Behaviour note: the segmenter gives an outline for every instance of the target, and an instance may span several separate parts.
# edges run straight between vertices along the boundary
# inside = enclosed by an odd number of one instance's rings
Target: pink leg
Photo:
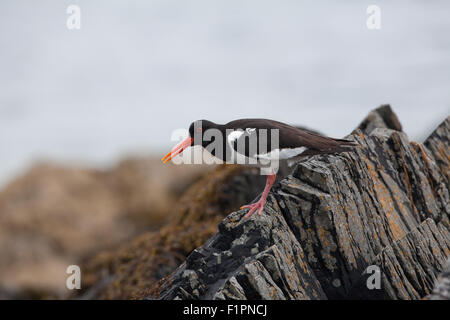
[[[267,176],[266,185],[264,190],[259,201],[253,204],[245,205],[240,208],[241,209],[249,208],[250,209],[248,213],[246,214],[244,218],[248,218],[249,217],[257,210],[258,210],[258,215],[260,215],[261,214],[265,204],[270,190],[272,186],[276,179],[276,174],[272,174],[274,175],[269,175]]]

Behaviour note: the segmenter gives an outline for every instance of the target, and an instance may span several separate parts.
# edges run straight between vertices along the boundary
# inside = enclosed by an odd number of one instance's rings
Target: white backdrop
[[[188,126],[191,121],[204,118],[220,123],[243,117],[265,117],[313,128],[338,138],[350,132],[371,109],[383,103],[391,103],[411,137],[420,140],[450,112],[450,1],[345,1],[232,1],[228,0],[154,1],[70,0],[36,1],[13,0],[0,2],[0,183],[4,183],[26,166],[39,159],[69,160],[100,165],[110,163],[130,152],[165,153],[172,144],[170,136],[173,129]],[[67,8],[71,3],[81,7],[81,30],[66,29]],[[381,30],[368,30],[366,9],[372,3],[381,8]]]

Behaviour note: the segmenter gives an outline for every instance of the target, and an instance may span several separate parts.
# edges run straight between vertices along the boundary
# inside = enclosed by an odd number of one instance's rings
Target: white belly
[[[297,148],[292,148],[276,149],[270,152],[265,154],[257,155],[258,158],[266,160],[284,160],[288,159],[293,158],[300,155],[308,149],[309,148],[303,147],[299,147]]]

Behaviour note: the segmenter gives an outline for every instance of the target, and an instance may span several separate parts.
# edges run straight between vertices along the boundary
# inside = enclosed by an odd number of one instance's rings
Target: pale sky
[[[450,113],[450,1],[444,1],[293,1],[169,1],[113,1],[109,0],[47,1],[0,1],[0,185],[39,159],[99,165],[110,164],[131,153],[160,154],[172,145],[171,132],[198,119],[207,119],[220,123],[244,117],[268,118],[313,128],[334,137],[341,137],[349,133],[370,110],[384,103],[390,103],[399,116],[407,133],[419,141]],[[81,30],[67,30],[67,5],[75,3],[81,8]],[[366,7],[377,4],[381,11],[381,30],[368,30]]]

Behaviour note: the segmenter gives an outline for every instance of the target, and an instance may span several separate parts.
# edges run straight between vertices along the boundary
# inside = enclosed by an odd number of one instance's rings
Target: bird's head
[[[207,120],[198,120],[191,123],[189,127],[189,136],[172,149],[172,151],[167,154],[164,158],[162,158],[163,164],[169,161],[179,154],[180,154],[187,148],[194,145],[200,145],[204,146],[205,143],[203,137],[205,133],[208,129],[215,128],[218,126],[214,123]]]

